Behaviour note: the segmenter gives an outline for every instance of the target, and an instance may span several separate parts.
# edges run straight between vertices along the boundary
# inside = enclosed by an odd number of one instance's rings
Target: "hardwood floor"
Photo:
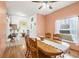
[[[5,58],[25,58],[25,50],[22,49],[21,46],[15,46],[11,47],[7,47],[2,57]]]
[[[23,37],[22,40],[11,42],[9,42],[6,44],[7,46],[2,57],[3,58],[25,58],[25,53],[27,49],[26,48],[25,39]]]

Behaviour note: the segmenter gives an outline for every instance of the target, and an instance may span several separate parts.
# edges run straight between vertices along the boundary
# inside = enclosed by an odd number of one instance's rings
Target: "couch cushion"
[[[61,39],[70,40],[68,41],[73,41],[72,38],[72,36],[70,35],[59,34],[59,36]]]

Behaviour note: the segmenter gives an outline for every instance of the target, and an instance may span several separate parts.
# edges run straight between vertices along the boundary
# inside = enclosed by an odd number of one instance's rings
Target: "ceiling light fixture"
[[[38,9],[46,8],[53,9],[51,5],[49,5],[49,3],[53,3],[57,1],[31,1],[37,3],[42,3],[42,4]]]

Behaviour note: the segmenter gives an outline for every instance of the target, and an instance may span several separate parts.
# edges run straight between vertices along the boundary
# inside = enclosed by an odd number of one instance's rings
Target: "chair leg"
[[[39,58],[39,54],[37,50],[37,58]]]
[[[62,58],[64,58],[64,53],[59,56]]]
[[[29,52],[29,58],[32,58],[32,54],[33,53]]]
[[[28,57],[28,53],[26,51],[25,57],[29,58]]]
[[[28,59],[29,57],[29,51],[27,51],[25,55]]]

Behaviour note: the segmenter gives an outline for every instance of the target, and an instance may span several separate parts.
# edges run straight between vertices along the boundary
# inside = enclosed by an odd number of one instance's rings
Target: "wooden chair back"
[[[45,33],[45,38],[51,38],[51,33]]]
[[[38,50],[37,43],[37,39],[35,37],[34,41],[32,38],[29,38],[29,45],[28,43],[29,46],[30,54],[32,58],[37,58],[38,56]]]
[[[53,34],[53,39],[56,40],[60,40],[59,34]]]

